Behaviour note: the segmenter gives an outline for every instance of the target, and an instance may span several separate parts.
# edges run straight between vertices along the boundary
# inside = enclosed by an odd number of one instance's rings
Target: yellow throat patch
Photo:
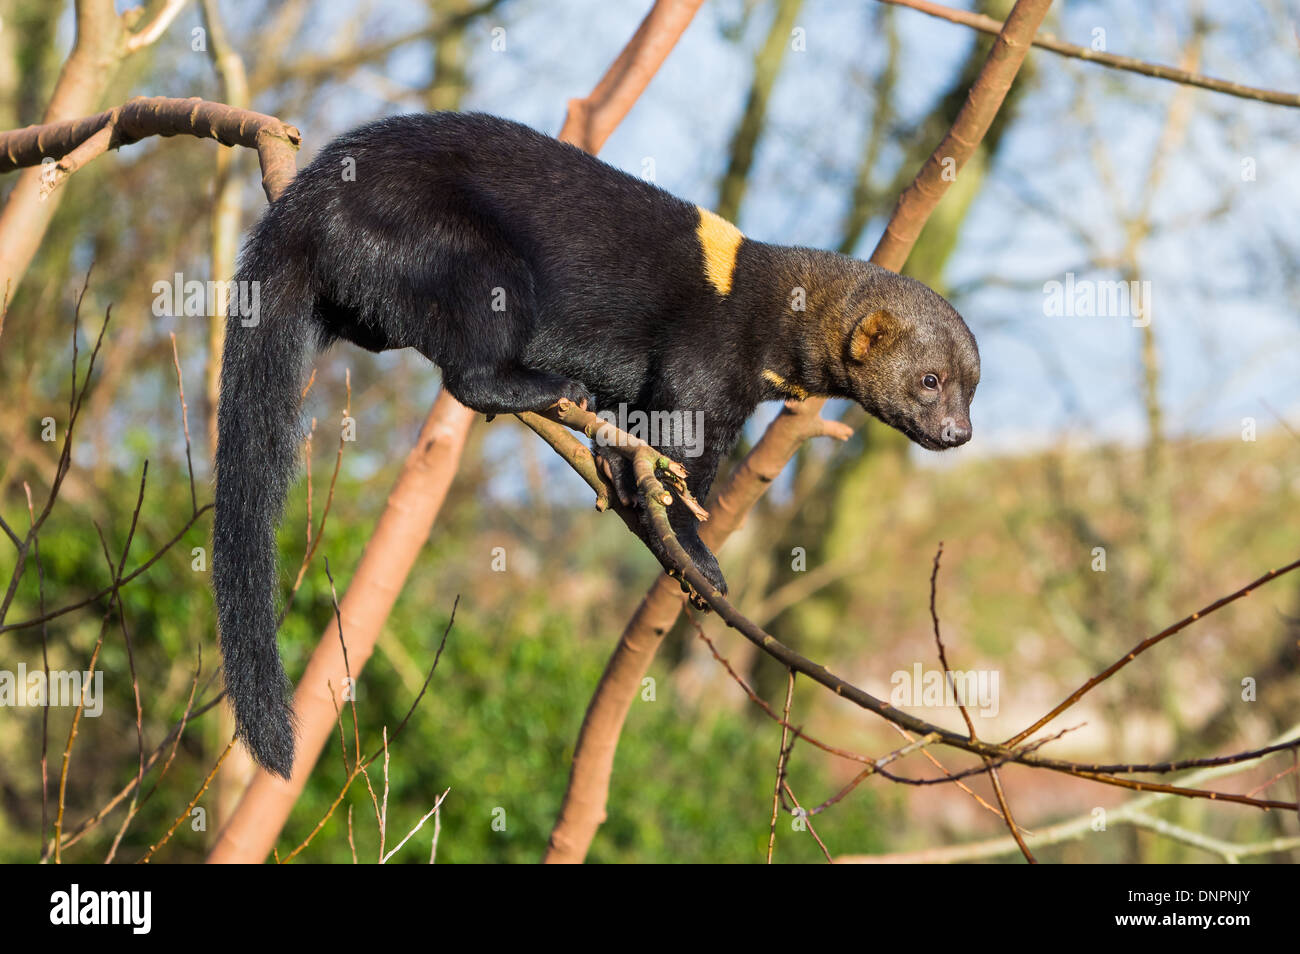
[[[762,373],[762,377],[780,391],[789,396],[801,400],[807,399],[810,395],[805,389],[787,380],[776,371],[766,368]]]
[[[744,236],[736,226],[706,209],[699,208],[699,222],[696,233],[701,246],[705,276],[718,293],[725,296],[730,293],[736,264],[737,253]]]

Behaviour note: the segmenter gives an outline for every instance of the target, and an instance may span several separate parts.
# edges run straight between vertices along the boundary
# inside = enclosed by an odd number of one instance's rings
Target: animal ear
[[[880,309],[869,314],[860,320],[851,332],[848,343],[848,355],[851,360],[858,362],[864,362],[869,354],[893,337],[899,326],[897,318],[888,310]]]

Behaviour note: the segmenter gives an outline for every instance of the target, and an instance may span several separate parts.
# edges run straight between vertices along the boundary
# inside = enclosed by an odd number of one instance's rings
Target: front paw
[[[727,594],[728,588],[717,560],[711,550],[695,534],[679,534],[679,539],[687,554],[691,559],[695,567],[718,592],[723,595]]]
[[[637,505],[637,491],[636,482],[631,463],[615,448],[604,445],[593,439],[592,450],[598,466],[612,486],[619,501],[626,508],[631,508]]]
[[[595,407],[595,399],[592,393],[582,384],[576,381],[569,381],[562,390],[560,396],[570,401],[584,409],[591,409]]]

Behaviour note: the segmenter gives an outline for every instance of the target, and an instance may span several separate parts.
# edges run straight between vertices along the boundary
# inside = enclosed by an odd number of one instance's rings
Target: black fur
[[[703,412],[703,453],[660,441],[660,449],[687,466],[692,494],[705,501],[718,464],[760,400],[805,393],[848,396],[927,447],[952,446],[969,438],[968,405],[980,372],[974,340],[956,312],[925,286],[862,262],[825,252],[741,241],[729,293],[721,294],[704,273],[697,207],[525,126],[483,115],[440,113],[383,119],[329,143],[267,212],[249,237],[236,279],[261,284],[257,324],[231,311],[223,360],[214,538],[214,580],[227,685],[240,734],[260,765],[287,777],[293,761],[292,719],[275,642],[277,575],[274,532],[296,464],[300,378],[309,346],[345,339],[373,351],[414,347],[442,369],[445,387],[463,404],[484,414],[539,410],[564,397],[602,409]],[[673,505],[671,523],[701,571],[725,592],[722,574],[684,507]],[[634,493],[628,469],[616,455],[606,455],[623,490]],[[943,379],[939,389],[921,387],[923,372]],[[791,307],[799,289],[806,297],[806,311]]]

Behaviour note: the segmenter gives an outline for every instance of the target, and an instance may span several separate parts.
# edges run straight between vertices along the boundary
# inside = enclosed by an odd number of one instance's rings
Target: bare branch
[[[1213,78],[1187,70],[1095,50],[1062,41],[1048,33],[1037,33],[1033,39],[1033,45],[1061,55],[1117,69],[1238,97],[1291,107],[1300,107],[1300,94],[1275,91]],[[924,0],[878,0],[883,3],[909,8],[927,15],[970,27],[986,34],[998,35],[1004,23],[986,15],[951,8]]]
[[[269,200],[274,201],[293,178],[294,155],[302,139],[298,130],[274,117],[196,98],[137,97],[118,107],[84,118],[27,127],[0,134],[0,173],[41,165],[44,159],[58,159],[47,194],[75,170],[102,153],[153,136],[187,135],[214,139],[224,145],[256,149],[261,163],[263,186]]]
[[[569,100],[566,119],[558,138],[593,153],[597,152],[643,92],[694,17],[703,0],[657,0],[637,30],[598,84],[586,98]]]
[[[125,46],[127,53],[134,53],[156,42],[168,28],[189,0],[168,0],[158,12],[154,19],[139,30],[129,35],[126,40]]]

